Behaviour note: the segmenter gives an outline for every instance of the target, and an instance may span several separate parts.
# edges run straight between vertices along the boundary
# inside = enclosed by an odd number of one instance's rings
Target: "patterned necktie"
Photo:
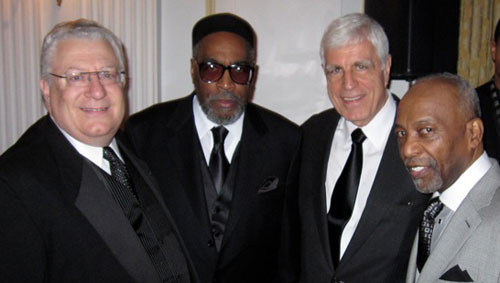
[[[437,196],[436,198],[432,199],[424,212],[424,214],[420,225],[419,234],[418,248],[417,263],[418,270],[421,271],[427,259],[430,254],[431,248],[431,243],[435,218],[439,214],[443,207],[443,203],[442,203]]]
[[[224,142],[228,132],[226,128],[222,126],[218,126],[211,129],[213,135],[214,143],[210,158],[209,165],[209,169],[211,173],[214,185],[216,189],[217,193],[220,193],[226,177],[229,167],[229,163],[225,155],[224,148]]]
[[[111,173],[112,177],[126,187],[132,191],[131,179],[129,174],[126,168],[124,163],[120,160],[116,154],[113,149],[107,146],[103,148],[103,155],[104,159],[108,160],[110,165]]]
[[[351,217],[354,204],[356,197],[360,179],[363,160],[362,144],[366,137],[360,128],[358,128],[351,133],[352,142],[351,151],[341,174],[336,184],[333,192],[331,198],[330,210],[327,216],[328,222],[331,253],[334,266],[337,266],[340,258],[340,245],[342,232],[345,226]]]

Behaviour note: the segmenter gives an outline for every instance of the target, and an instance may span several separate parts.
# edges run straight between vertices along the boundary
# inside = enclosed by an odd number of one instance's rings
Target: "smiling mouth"
[[[408,167],[408,171],[411,172],[419,172],[421,171],[426,167],[422,166],[410,166],[412,167]]]
[[[357,96],[355,97],[344,97],[343,100],[349,102],[355,101],[361,99],[361,96]]]
[[[107,107],[102,107],[100,108],[80,108],[85,112],[102,112],[107,110],[109,108]]]

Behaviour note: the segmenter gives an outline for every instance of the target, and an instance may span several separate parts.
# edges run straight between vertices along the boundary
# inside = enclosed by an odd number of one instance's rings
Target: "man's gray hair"
[[[59,42],[68,39],[93,40],[104,40],[110,44],[119,62],[120,71],[126,71],[126,64],[127,64],[122,42],[111,31],[97,23],[97,22],[85,19],[80,19],[72,21],[62,22],[56,25],[45,37],[42,45],[40,63],[40,67],[41,77],[48,80],[55,55],[56,48]]]
[[[325,54],[329,49],[342,47],[348,44],[353,44],[362,42],[363,40],[367,40],[372,43],[376,50],[378,56],[381,61],[382,70],[385,66],[386,59],[389,53],[389,44],[388,39],[381,25],[367,15],[358,13],[354,13],[343,16],[332,21],[324,32],[321,42],[320,50],[321,62],[324,66],[325,62]]]
[[[479,99],[476,90],[465,80],[459,76],[450,73],[444,72],[446,73],[437,73],[428,75],[421,78],[416,81],[414,85],[427,81],[432,81],[437,80],[442,81],[449,84],[453,86],[457,89],[457,98],[459,105],[459,109],[464,117],[468,117],[468,119],[481,118],[481,112]]]

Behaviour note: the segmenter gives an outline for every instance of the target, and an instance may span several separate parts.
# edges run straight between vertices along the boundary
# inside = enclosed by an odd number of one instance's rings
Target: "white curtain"
[[[0,36],[1,40],[0,47],[0,153],[12,145],[27,128],[31,124],[46,113],[41,98],[39,87],[39,60],[41,43],[46,33],[58,22],[82,18],[86,18],[94,20],[113,31],[124,43],[129,61],[129,103],[130,113],[134,112],[159,101],[158,88],[158,11],[159,0],[62,0],[59,7],[56,0],[0,0],[0,15],[1,23]]]

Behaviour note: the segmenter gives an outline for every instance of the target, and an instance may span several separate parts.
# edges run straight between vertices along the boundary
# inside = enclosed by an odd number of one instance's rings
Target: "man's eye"
[[[84,76],[78,73],[74,73],[72,74],[71,74],[67,77],[69,81],[76,82],[82,81],[84,80]]]
[[[426,128],[422,128],[421,131],[422,133],[427,134],[433,131],[434,130],[430,127],[424,127]]]
[[[111,79],[113,78],[113,74],[109,72],[101,72],[100,75],[101,77],[107,79]]]
[[[342,68],[338,67],[335,67],[331,68],[327,68],[326,70],[326,74],[338,74],[342,72]]]
[[[397,137],[401,138],[405,136],[406,136],[406,132],[403,130],[398,130],[400,131],[396,131],[396,133]]]
[[[246,67],[239,65],[234,65],[233,70],[237,72],[244,72],[246,71]]]
[[[357,70],[366,70],[367,68],[367,66],[363,64],[356,64],[355,67]]]

